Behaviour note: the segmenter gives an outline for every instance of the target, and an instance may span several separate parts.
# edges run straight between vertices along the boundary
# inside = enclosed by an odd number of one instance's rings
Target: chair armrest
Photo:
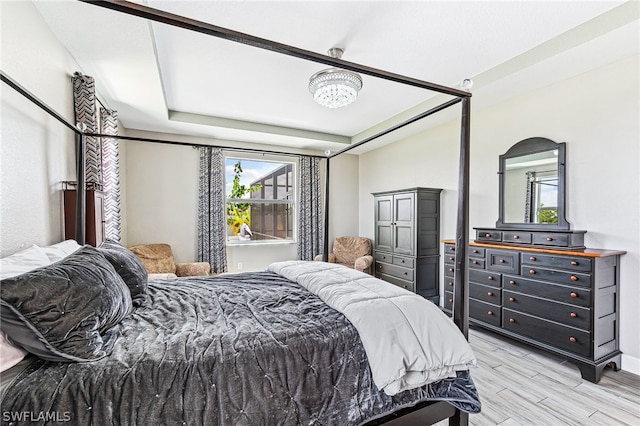
[[[367,272],[373,263],[374,260],[372,255],[366,255],[356,259],[354,265],[354,269],[355,269],[362,272]]]
[[[209,275],[211,267],[208,262],[192,262],[190,263],[176,263],[176,275],[180,277],[193,276],[204,276]]]
[[[329,253],[328,263],[336,263],[336,258],[335,254],[331,253]],[[322,261],[323,257],[323,255],[318,255],[313,259],[316,261]]]

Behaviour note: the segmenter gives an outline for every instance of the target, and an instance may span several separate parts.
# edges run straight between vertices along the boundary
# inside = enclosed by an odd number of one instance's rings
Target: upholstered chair
[[[371,256],[372,248],[372,243],[370,239],[365,237],[352,237],[345,236],[338,237],[334,240],[332,252],[329,255],[328,262],[341,264],[353,269],[370,274],[372,271],[373,257]],[[317,255],[314,260],[322,260],[322,255]]]
[[[209,275],[210,271],[210,264],[206,262],[176,263],[174,259],[170,244],[161,243],[159,244],[152,244],[136,245],[129,248],[141,261],[148,273],[150,279],[183,277],[188,276],[202,276]]]

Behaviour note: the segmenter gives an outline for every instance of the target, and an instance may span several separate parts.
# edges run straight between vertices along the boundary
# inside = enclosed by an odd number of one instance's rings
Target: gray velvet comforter
[[[365,353],[356,331],[346,318],[299,285],[271,272],[261,272],[149,282],[147,303],[121,322],[121,333],[110,355],[98,361],[82,363],[60,363],[38,360],[25,369],[8,389],[2,401],[2,424],[23,424],[14,420],[27,416],[55,425],[57,420],[79,425],[358,425],[423,400],[446,400],[467,412],[478,412],[480,407],[475,387],[467,372],[460,372],[457,379],[448,379],[420,388],[389,396],[378,390],[373,382]]]

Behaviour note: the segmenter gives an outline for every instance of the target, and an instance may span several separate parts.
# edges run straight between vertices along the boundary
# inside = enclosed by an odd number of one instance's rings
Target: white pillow
[[[20,362],[26,355],[28,352],[14,345],[7,340],[4,332],[0,331],[0,372],[3,372],[8,369]]]
[[[40,248],[52,263],[59,261],[78,250],[81,246],[74,240],[68,240],[52,245]]]
[[[48,265],[52,263],[49,258],[41,248],[33,244],[31,247],[4,258],[0,259],[0,279],[4,279],[19,275],[37,268]]]

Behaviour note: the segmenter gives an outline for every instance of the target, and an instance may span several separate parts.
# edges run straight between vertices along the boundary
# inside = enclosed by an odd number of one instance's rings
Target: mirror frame
[[[540,230],[569,230],[571,227],[565,216],[566,198],[566,143],[557,143],[547,138],[537,137],[532,137],[521,141],[512,146],[505,154],[499,156],[499,217],[496,223],[496,228],[507,229]],[[504,194],[504,183],[506,167],[506,160],[525,155],[533,154],[546,151],[558,149],[558,224],[548,224],[504,222],[505,205]]]

